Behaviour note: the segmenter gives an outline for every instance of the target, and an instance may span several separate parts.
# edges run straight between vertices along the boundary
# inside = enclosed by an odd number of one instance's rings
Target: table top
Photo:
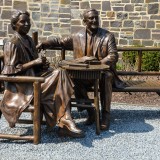
[[[72,70],[79,71],[77,70],[82,71],[102,71],[110,69],[109,68],[109,66],[104,64],[96,65],[95,65],[81,64],[83,65],[79,64],[75,65],[77,64],[74,65],[66,65],[60,66],[64,69],[68,70]]]

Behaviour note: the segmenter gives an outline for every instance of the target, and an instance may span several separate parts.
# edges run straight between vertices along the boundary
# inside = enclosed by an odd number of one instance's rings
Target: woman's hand
[[[36,48],[38,52],[38,53],[42,51],[40,50],[43,50],[43,43],[41,43],[37,45]]]
[[[41,57],[42,61],[42,66],[43,70],[47,70],[48,69],[50,64],[46,57],[44,56]]]

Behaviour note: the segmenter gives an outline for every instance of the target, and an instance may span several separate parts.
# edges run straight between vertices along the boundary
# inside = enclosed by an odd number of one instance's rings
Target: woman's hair
[[[23,14],[25,14],[29,16],[30,18],[30,15],[28,11],[26,11],[16,10],[13,14],[11,18],[11,26],[13,30],[15,30],[15,26],[19,19],[19,16]]]

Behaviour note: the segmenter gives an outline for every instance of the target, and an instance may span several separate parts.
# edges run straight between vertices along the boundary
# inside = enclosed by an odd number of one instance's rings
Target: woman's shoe
[[[60,120],[59,124],[58,124],[60,128],[58,132],[59,135],[62,136],[68,136],[77,138],[84,137],[84,135],[83,131],[76,127],[76,126],[73,120],[67,119],[63,117],[60,119]]]
[[[85,134],[83,132],[79,133],[71,132],[73,131],[68,130],[68,127],[67,129],[65,125],[64,128],[60,128],[59,126],[58,131],[58,136],[60,137],[64,137],[68,136],[66,137],[80,138],[84,138],[85,136]]]

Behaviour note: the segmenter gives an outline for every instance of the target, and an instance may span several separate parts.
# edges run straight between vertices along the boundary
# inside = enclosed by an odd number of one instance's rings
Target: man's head
[[[92,31],[97,30],[99,26],[99,22],[98,11],[94,9],[88,9],[84,11],[83,16],[83,21],[87,28],[88,29]]]
[[[12,29],[18,32],[19,33],[24,35],[28,33],[30,29],[31,24],[30,23],[30,16],[29,12],[25,11],[25,12],[18,10],[12,15],[11,21],[11,25]]]

